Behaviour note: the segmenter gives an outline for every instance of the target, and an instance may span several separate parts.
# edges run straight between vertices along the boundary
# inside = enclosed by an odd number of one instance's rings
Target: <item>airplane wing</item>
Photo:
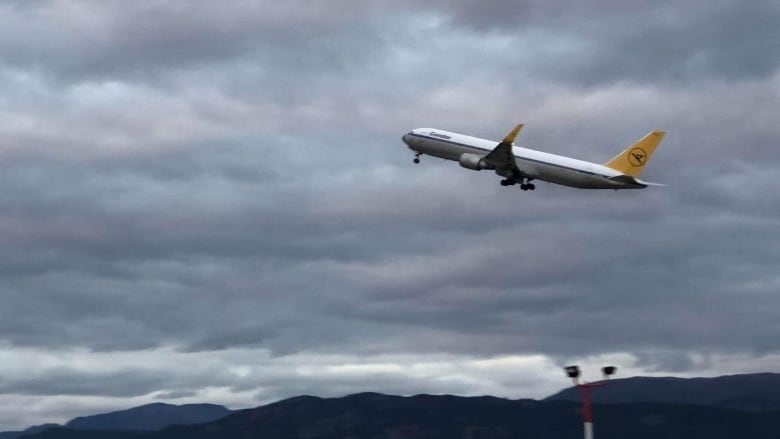
[[[485,162],[493,166],[498,170],[516,170],[517,168],[512,151],[512,147],[514,140],[524,126],[523,124],[518,124],[494,149],[483,158]]]

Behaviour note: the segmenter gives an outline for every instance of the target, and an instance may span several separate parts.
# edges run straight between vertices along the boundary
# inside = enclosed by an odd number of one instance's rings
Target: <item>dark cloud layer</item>
[[[14,422],[16,400],[51,396],[35,413],[56,420],[83,407],[114,407],[151,398],[248,404],[301,393],[332,395],[354,391],[488,393],[521,396],[513,381],[541,393],[559,385],[543,371],[572,360],[614,355],[637,373],[722,373],[763,369],[778,352],[777,276],[780,200],[777,191],[780,79],[780,12],[773,2],[554,2],[391,2],[267,3],[37,1],[4,3],[0,10],[0,186],[0,355],[7,357],[0,422]],[[520,144],[598,162],[654,128],[670,133],[644,176],[669,185],[637,192],[589,192],[542,184],[533,194],[505,189],[493,177],[429,158],[415,167],[399,136],[413,127],[432,126],[498,139],[519,120],[527,123]],[[26,377],[15,367],[22,361],[41,361],[42,367]],[[144,358],[120,367],[114,359]]]
[[[477,32],[497,32],[520,35],[522,39],[541,40],[540,47],[530,48],[539,54],[538,64],[528,67],[544,77],[559,77],[567,81],[592,85],[623,81],[648,83],[678,81],[691,83],[714,78],[728,80],[759,78],[772,74],[778,66],[780,34],[776,25],[780,19],[780,7],[773,1],[754,1],[750,6],[726,0],[710,2],[682,1],[666,1],[650,3],[639,1],[601,1],[519,2],[497,0],[486,3],[461,2],[451,9],[453,22],[456,26],[470,28]]]

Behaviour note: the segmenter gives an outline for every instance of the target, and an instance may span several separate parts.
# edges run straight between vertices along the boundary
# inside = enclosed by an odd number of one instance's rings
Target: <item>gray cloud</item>
[[[205,64],[228,62],[245,55],[276,51],[277,45],[317,48],[313,43],[318,35],[331,31],[348,20],[354,20],[355,15],[330,14],[324,6],[293,2],[273,7],[252,1],[245,1],[226,7],[203,1],[190,2],[186,4],[146,2],[135,3],[82,1],[65,2],[35,2],[7,5],[3,28],[6,35],[26,37],[3,39],[10,42],[2,47],[7,65],[32,69],[77,81],[90,80],[141,79],[158,76],[169,70],[196,69]],[[303,67],[314,57],[294,57]],[[277,56],[264,61],[277,63],[283,57]]]
[[[118,407],[117,400],[214,398],[238,406],[301,393],[330,395],[363,390],[519,395],[511,380],[554,390],[560,377],[502,375],[492,382],[472,361],[520,356],[537,359],[532,374],[565,360],[613,354],[635,361],[635,373],[682,373],[706,366],[712,373],[733,371],[738,357],[741,371],[764,367],[777,351],[778,223],[777,166],[779,72],[776,65],[778,9],[769,2],[740,5],[682,2],[648,5],[596,2],[585,8],[574,2],[471,5],[364,2],[263,4],[63,2],[7,2],[0,10],[0,129],[4,134],[0,149],[0,330],[11,364],[31,349],[56,355],[76,349],[77,366],[55,366],[28,377],[10,374],[0,387],[17,398],[64,395],[90,399],[88,406]],[[521,145],[600,162],[653,128],[670,132],[645,176],[670,186],[637,192],[588,192],[542,184],[533,194],[499,188],[495,177],[425,157],[418,167],[398,138],[411,127],[434,126],[497,140],[519,119],[526,122]],[[413,364],[423,354],[464,369],[434,383]],[[162,348],[171,352],[132,367],[116,367],[106,355],[152,355]],[[353,363],[394,355],[390,364],[357,373]],[[183,359],[203,370],[168,369]],[[66,413],[52,405],[47,416]]]
[[[7,380],[0,384],[1,391],[6,394],[41,395],[84,395],[129,397],[147,394],[159,388],[171,380],[158,370],[140,371],[124,371],[95,374],[86,374],[78,369],[64,369],[47,370],[45,374],[23,378],[16,377],[13,381]]]
[[[597,1],[587,3],[568,1],[549,3],[531,1],[518,3],[502,0],[485,3],[462,2],[451,8],[453,25],[466,27],[478,32],[499,32],[517,36],[519,45],[528,46],[534,57],[528,60],[533,66],[521,66],[533,70],[543,77],[557,77],[582,84],[595,85],[617,81],[658,82],[680,81],[695,83],[704,79],[739,79],[763,77],[775,71],[778,66],[776,54],[780,47],[776,23],[780,20],[780,8],[772,1],[757,1],[747,8],[729,1],[709,2],[686,1],[682,2],[662,1],[650,5],[644,2]]]

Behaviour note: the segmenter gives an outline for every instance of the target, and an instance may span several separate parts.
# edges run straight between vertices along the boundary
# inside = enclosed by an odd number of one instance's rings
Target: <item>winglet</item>
[[[519,124],[503,139],[502,143],[505,143],[512,144],[524,125],[525,124]]]
[[[503,169],[507,168],[512,169],[516,168],[516,165],[512,151],[512,147],[514,140],[523,127],[523,124],[518,124],[494,149],[483,158],[483,160],[495,169]]]
[[[653,131],[627,148],[612,159],[604,164],[606,166],[627,175],[638,178],[645,165],[665,135],[664,131]]]

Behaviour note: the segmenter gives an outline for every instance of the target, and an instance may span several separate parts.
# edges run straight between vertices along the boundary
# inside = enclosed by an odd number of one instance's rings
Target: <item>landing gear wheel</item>
[[[535,185],[531,183],[527,183],[529,184],[526,184],[526,186],[528,190],[533,190],[531,191],[535,190]]]
[[[418,164],[420,163],[420,159],[418,158],[414,158],[413,161],[413,163]]]
[[[423,154],[419,152],[415,152],[415,158],[413,159],[413,163],[418,164],[420,163],[420,159],[418,158]]]
[[[526,191],[529,189],[529,185],[525,184],[521,184],[520,187],[521,190]]]

